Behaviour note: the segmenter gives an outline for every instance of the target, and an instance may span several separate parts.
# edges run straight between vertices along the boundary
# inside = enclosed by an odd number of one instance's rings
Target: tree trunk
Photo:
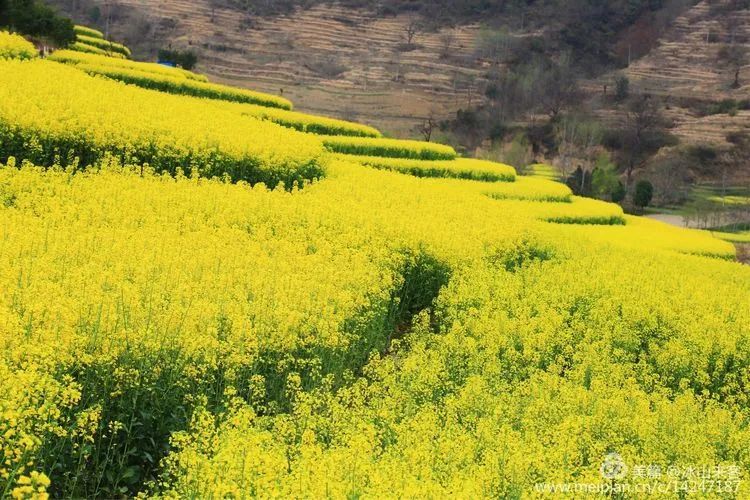
[[[630,189],[632,185],[632,173],[634,168],[634,164],[629,164],[626,170],[626,189],[628,193],[630,193]]]
[[[582,169],[581,181],[580,190],[581,195],[584,195],[585,186],[586,174],[586,170],[584,169]]]

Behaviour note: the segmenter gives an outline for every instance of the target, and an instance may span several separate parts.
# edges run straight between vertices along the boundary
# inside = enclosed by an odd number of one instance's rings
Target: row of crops
[[[63,166],[90,164],[113,156],[126,163],[148,163],[151,168],[174,175],[178,170],[203,177],[224,176],[234,181],[262,182],[271,187],[283,182],[288,187],[324,176],[325,163],[330,160],[324,152],[334,144],[366,144],[368,153],[389,156],[402,149],[405,155],[422,154],[426,151],[453,151],[449,147],[424,143],[388,139],[329,136],[319,138],[238,113],[235,109],[205,100],[161,94],[103,79],[89,77],[83,72],[47,61],[8,61],[0,78],[0,132],[5,138],[0,147],[0,158],[12,157],[38,164],[57,162]],[[532,209],[541,217],[561,222],[619,223],[623,218],[619,206],[577,198],[575,203],[540,203]],[[465,164],[474,165],[471,160],[454,160],[455,166],[443,160],[435,164],[456,177],[462,177]],[[555,193],[569,201],[569,190],[555,183],[547,183],[548,187],[540,198],[554,199]],[[508,167],[478,161],[483,168],[493,168],[510,180]],[[482,187],[490,196],[505,197],[502,185]]]
[[[438,160],[430,161],[424,161],[399,158],[392,158],[380,156],[357,156],[356,161],[364,165],[382,169],[395,171],[420,177],[450,177],[491,182],[495,181],[500,182],[512,182],[516,180],[516,173],[513,167],[492,162],[465,158],[442,161]]]
[[[90,77],[74,68],[45,60],[4,62],[0,78],[0,131],[5,139],[0,145],[0,158],[14,157],[48,165],[58,157],[63,165],[92,163],[106,156],[115,155],[123,161],[147,163],[154,169],[174,174],[178,168],[204,176],[227,176],[236,181],[264,182],[272,186],[284,181],[287,185],[321,176],[323,147],[316,137],[224,110],[206,100],[161,94],[106,79]]]
[[[0,38],[0,104],[0,302],[0,495],[20,498],[158,496],[197,498],[291,497],[395,497],[526,498],[542,483],[601,482],[601,460],[615,452],[631,467],[716,466],[749,470],[750,269],[733,262],[735,247],[705,232],[680,229],[624,214],[618,205],[575,197],[563,183],[517,175],[511,166],[461,158],[447,145],[384,138],[372,127],[229,99],[220,93],[198,97],[116,78],[117,71],[203,84],[202,77],[179,70],[98,55],[59,52],[50,60],[23,60],[19,37]],[[617,479],[634,487],[643,479],[631,474]],[[741,499],[750,493],[743,481],[732,494]],[[669,488],[667,474],[649,480]]]
[[[35,58],[38,52],[33,44],[21,37],[6,31],[0,31],[0,60],[5,59],[9,59],[26,60]]]
[[[87,53],[105,55],[113,58],[126,59],[130,58],[132,54],[129,48],[121,44],[105,39],[104,34],[100,31],[84,26],[76,25],[74,28],[76,36],[76,41],[72,45],[72,49],[83,53]]]
[[[92,75],[98,75],[144,88],[161,90],[170,93],[210,98],[224,103],[225,107],[233,109],[237,113],[272,122],[301,131],[329,135],[348,135],[368,137],[379,137],[380,133],[371,127],[346,121],[308,115],[291,111],[291,102],[266,94],[209,83],[205,76],[185,70],[152,63],[145,63],[65,50],[52,53],[49,60],[72,66]],[[158,83],[165,81],[174,83],[165,87]],[[231,103],[243,103],[238,106]]]

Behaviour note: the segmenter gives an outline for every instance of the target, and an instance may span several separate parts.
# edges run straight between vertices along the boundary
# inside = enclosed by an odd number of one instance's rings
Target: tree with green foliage
[[[7,27],[14,31],[27,35],[44,39],[58,46],[63,47],[75,41],[75,35],[72,20],[58,16],[53,9],[34,0],[0,0],[0,26]]]
[[[612,190],[611,195],[611,201],[615,203],[621,203],[625,198],[627,194],[627,190],[622,182],[618,180],[616,185],[614,189]]]
[[[633,204],[641,210],[641,211],[650,204],[653,198],[653,194],[654,190],[653,186],[650,181],[645,180],[641,180],[636,184],[635,191],[633,197]]]
[[[500,155],[499,160],[516,168],[519,173],[524,173],[528,167],[532,156],[529,142],[525,134],[521,133],[517,133],[514,137],[512,141]]]
[[[608,199],[614,202],[621,202],[625,195],[625,190],[617,172],[617,167],[611,160],[607,153],[600,153],[597,157],[592,175],[592,194],[599,198]]]
[[[173,64],[187,70],[192,70],[197,63],[197,55],[192,51],[187,50],[185,51],[174,50],[170,49],[161,49],[158,53],[158,58],[160,62],[165,62]]]

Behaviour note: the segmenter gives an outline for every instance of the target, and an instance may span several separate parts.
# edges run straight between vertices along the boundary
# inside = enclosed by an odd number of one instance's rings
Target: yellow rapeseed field
[[[93,78],[71,67],[44,60],[32,61],[0,61],[0,157],[14,156],[47,165],[57,159],[67,165],[79,158],[81,163],[90,163],[105,155],[114,154],[127,161],[146,162],[158,170],[175,173],[178,168],[205,176],[226,175],[233,179],[272,185],[313,179],[322,173],[323,145],[318,139],[271,123],[219,109],[208,100],[163,94],[100,78]]]
[[[175,68],[153,63],[138,62],[116,57],[97,46],[81,41],[79,36],[79,41],[70,48],[74,50],[60,50],[53,53],[48,59],[71,65],[90,74],[103,76],[137,86],[171,93],[253,104],[291,111],[292,103],[286,99],[273,95],[211,83],[206,77],[180,68]]]
[[[125,46],[116,42],[106,40],[97,36],[91,36],[77,32],[76,36],[76,40],[87,45],[96,47],[103,50],[107,53],[119,54],[128,58],[131,56],[131,51]]]
[[[76,41],[68,46],[68,50],[80,53],[92,54],[110,57],[111,59],[115,60],[119,59],[122,60],[127,59],[120,54],[107,54],[107,52],[97,47],[83,43],[83,42]]]
[[[377,168],[396,171],[420,177],[448,177],[493,182],[514,181],[516,177],[515,169],[508,165],[488,161],[464,158],[458,158],[454,160],[443,160],[429,161],[373,156],[358,156],[351,159],[365,165]]]
[[[452,160],[456,158],[457,154],[451,147],[439,144],[427,142],[381,138],[351,137],[327,137],[324,141],[325,146],[332,152],[363,156],[374,156],[423,160]]]
[[[75,67],[92,75],[99,75],[143,88],[176,94],[246,103],[286,110],[291,110],[292,106],[288,100],[267,94],[211,83],[198,78],[186,78],[182,75],[173,75],[161,74],[153,71],[153,66],[146,68],[137,68],[119,67],[109,64],[105,65],[86,62],[78,62]]]
[[[153,497],[173,498],[550,498],[556,485],[584,485],[635,490],[650,485],[659,497],[679,496],[682,481],[697,470],[708,471],[732,488],[705,493],[710,498],[747,498],[750,461],[750,268],[734,262],[735,246],[704,231],[685,230],[623,213],[618,205],[577,197],[562,183],[516,175],[510,166],[460,159],[449,146],[381,138],[375,130],[353,124],[276,110],[265,116],[249,105],[163,93],[117,82],[54,61],[0,61],[0,378],[0,496],[20,499]],[[305,126],[270,124],[287,118]]]
[[[347,135],[367,137],[380,137],[380,132],[373,128],[361,124],[296,112],[281,108],[292,106],[287,100],[280,101],[274,96],[243,90],[242,95],[248,103],[224,102],[242,99],[227,98],[223,92],[209,92],[197,95],[217,100],[216,105],[240,114],[273,122],[283,126],[306,132],[325,135]],[[93,75],[100,75],[146,88],[157,87],[161,77],[168,77],[169,81],[191,80],[199,82],[208,82],[207,77],[183,69],[164,66],[158,64],[119,59],[103,55],[89,54],[71,50],[58,50],[49,57],[50,60],[71,65]],[[138,75],[138,82],[131,79],[132,75]]]
[[[81,35],[88,36],[93,38],[104,39],[104,33],[96,29],[81,25],[75,25],[74,28],[76,35]]]
[[[38,56],[38,52],[32,43],[18,35],[4,31],[0,31],[0,60],[7,59],[32,59]]]
[[[207,77],[179,68],[166,66],[161,64],[141,62],[110,57],[103,55],[89,54],[73,50],[57,50],[50,55],[49,59],[55,61],[73,65],[83,65],[86,67],[107,67],[145,72],[168,76],[178,78],[186,78],[192,80],[207,82]]]

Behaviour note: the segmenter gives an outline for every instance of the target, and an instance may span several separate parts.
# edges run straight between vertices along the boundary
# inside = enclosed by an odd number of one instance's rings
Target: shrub
[[[158,53],[159,62],[166,62],[171,63],[189,71],[193,69],[197,63],[198,59],[196,54],[191,51],[184,51],[161,49]]]
[[[702,166],[706,166],[718,158],[718,152],[713,146],[704,144],[691,145],[687,150],[688,156],[699,163]]]
[[[618,102],[622,102],[626,100],[629,96],[630,90],[629,92],[630,83],[628,78],[624,75],[617,78],[615,84],[615,100]]]
[[[633,201],[634,205],[642,209],[649,205],[651,203],[653,196],[653,185],[649,181],[645,180],[641,180],[636,184],[634,193],[633,197]]]
[[[708,112],[709,115],[722,114],[736,115],[739,108],[739,103],[734,99],[724,99],[717,103],[713,103],[709,109]]]
[[[107,57],[102,49],[97,49],[96,55],[83,54],[73,51],[59,50],[50,55],[48,59],[58,62],[75,65],[80,64],[94,66],[110,67],[114,69],[118,69],[131,70],[173,77],[181,77],[196,81],[207,82],[207,76],[194,73],[183,69],[170,67],[159,64],[132,61],[130,60]]]

